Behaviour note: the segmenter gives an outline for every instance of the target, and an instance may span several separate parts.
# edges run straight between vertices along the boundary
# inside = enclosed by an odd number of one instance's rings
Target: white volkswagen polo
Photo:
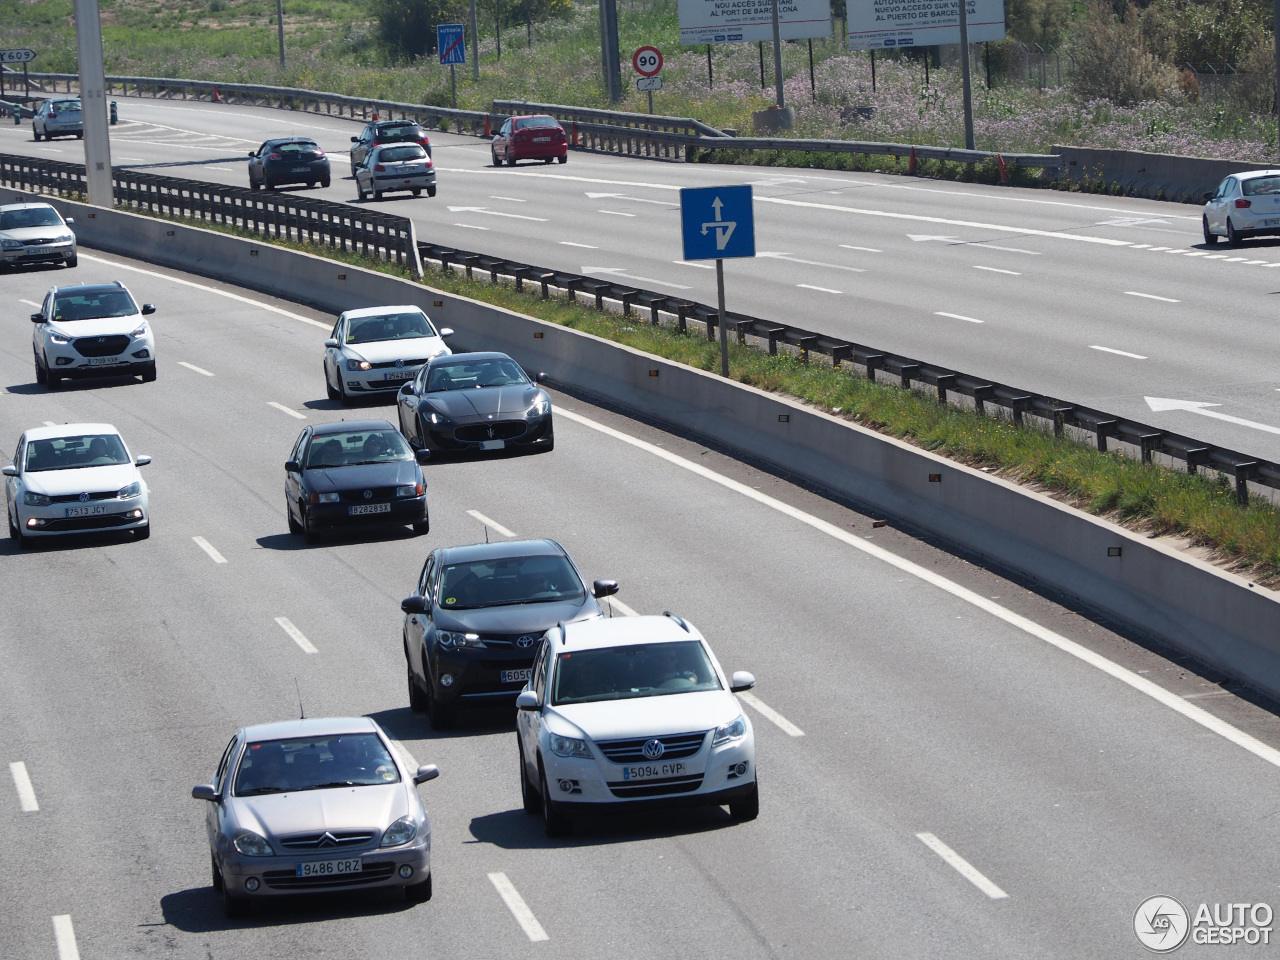
[[[35,538],[109,530],[132,531],[135,539],[146,539],[150,534],[148,490],[137,468],[152,462],[149,456],[132,457],[116,428],[108,424],[82,423],[29,429],[20,437],[13,461],[3,467],[10,537],[23,549],[31,546]]]
[[[667,615],[593,620],[560,625],[545,633],[528,686],[517,697],[521,786],[525,811],[542,813],[549,837],[570,832],[574,812],[615,809],[636,803],[728,805],[731,817],[741,822],[756,818],[759,807],[753,729],[734,693],[754,687],[753,675],[740,671],[728,679],[702,635],[679,616]]]
[[[340,315],[330,337],[325,343],[324,372],[328,397],[345,405],[357,396],[394,394],[406,382],[413,379],[422,365],[434,357],[451,353],[443,339],[454,334],[451,328],[437,329],[421,309],[411,305],[364,308],[346,311]]]

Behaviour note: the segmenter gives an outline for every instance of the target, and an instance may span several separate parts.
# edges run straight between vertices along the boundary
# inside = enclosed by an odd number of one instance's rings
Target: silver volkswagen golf
[[[416,786],[439,776],[437,767],[429,764],[410,771],[375,721],[364,717],[296,720],[241,728],[227,745],[212,782],[193,787],[192,797],[208,802],[207,831],[211,849],[213,887],[228,917],[245,916],[254,900],[281,895],[378,887],[400,887],[411,901],[426,901],[432,896],[430,823]]]

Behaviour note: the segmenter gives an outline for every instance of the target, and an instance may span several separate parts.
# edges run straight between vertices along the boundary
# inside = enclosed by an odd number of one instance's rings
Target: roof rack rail
[[[663,612],[663,615],[671,619],[687,632],[691,633],[691,629],[688,623],[679,615],[671,611],[668,610]]]

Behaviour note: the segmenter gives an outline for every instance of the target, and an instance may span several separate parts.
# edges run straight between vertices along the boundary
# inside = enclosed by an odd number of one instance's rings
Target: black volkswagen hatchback
[[[404,651],[407,660],[409,703],[415,712],[427,712],[435,729],[445,729],[453,725],[459,705],[510,707],[527,681],[543,633],[558,624],[602,617],[597,599],[616,594],[619,586],[615,580],[596,580],[589,589],[577,567],[558,543],[550,540],[526,540],[440,548],[429,554],[419,578],[416,594],[402,601]]]
[[[355,525],[384,524],[412,525],[414,532],[425,535],[429,530],[426,484],[419,464],[430,459],[426,451],[413,452],[398,431],[385,420],[368,420],[309,425],[300,434],[286,464],[286,510],[290,532],[304,535],[310,543],[320,529]]]

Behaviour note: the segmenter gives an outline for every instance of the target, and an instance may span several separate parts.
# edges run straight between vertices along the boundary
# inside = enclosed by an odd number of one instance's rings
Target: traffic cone
[[[908,175],[915,175],[917,171],[917,160],[914,145],[910,149],[908,169]]]
[[[375,104],[371,103],[372,112],[372,122],[378,122],[380,118]]]
[[[213,88],[212,97],[212,102],[218,103],[223,102],[217,89],[216,84]]]
[[[488,138],[492,137],[489,113],[486,113],[484,117],[484,137]]]
[[[572,124],[572,145],[576,147],[580,146],[579,134],[576,122]]]
[[[999,173],[1001,184],[1007,184],[1008,178],[1006,163],[1002,155],[998,155],[996,156]]]

